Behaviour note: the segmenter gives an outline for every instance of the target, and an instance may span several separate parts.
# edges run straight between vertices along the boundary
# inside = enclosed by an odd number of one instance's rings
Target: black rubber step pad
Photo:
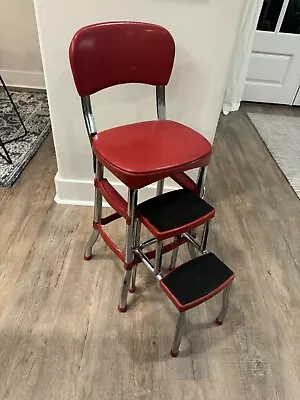
[[[234,272],[228,267],[212,253],[207,253],[180,266],[164,277],[160,282],[162,288],[180,312],[181,311],[185,311],[202,303],[215,295],[225,288],[234,278]]]
[[[169,231],[190,223],[214,211],[214,208],[206,202],[195,192],[185,189],[179,189],[150,199],[138,205],[138,211],[160,232]]]

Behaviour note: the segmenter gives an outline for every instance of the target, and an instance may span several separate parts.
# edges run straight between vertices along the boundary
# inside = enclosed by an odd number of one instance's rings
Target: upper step
[[[138,205],[137,209],[139,218],[142,222],[158,240],[162,240],[179,235],[182,233],[187,232],[203,224],[214,217],[215,213],[215,209],[199,196],[197,192],[186,189],[180,189],[170,192],[168,192],[150,199]]]
[[[191,260],[175,269],[161,279],[160,284],[162,288],[180,312],[182,312],[194,307],[204,302],[214,296],[225,288],[235,277],[234,272],[228,267],[212,253],[206,253],[206,254]]]

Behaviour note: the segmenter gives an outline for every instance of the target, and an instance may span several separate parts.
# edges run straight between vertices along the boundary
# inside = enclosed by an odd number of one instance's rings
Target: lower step
[[[182,312],[192,308],[204,302],[214,296],[225,288],[235,277],[234,272],[228,267],[212,253],[206,253],[206,254],[191,260],[172,271],[161,279],[160,284],[162,288],[180,312]]]

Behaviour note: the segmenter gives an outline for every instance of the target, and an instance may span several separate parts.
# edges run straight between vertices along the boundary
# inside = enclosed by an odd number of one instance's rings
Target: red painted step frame
[[[112,240],[104,230],[104,226],[122,217],[123,217],[128,225],[130,223],[130,219],[127,213],[127,202],[114,188],[108,181],[108,180],[104,178],[100,180],[95,179],[94,182],[95,187],[100,191],[104,198],[116,212],[106,217],[101,218],[101,222],[98,223],[94,222],[93,227],[98,231],[105,242],[111,250],[124,264],[124,269],[131,270],[136,265],[142,262],[137,255],[131,264],[125,264],[125,257],[124,253]],[[193,229],[198,226],[203,224],[215,216],[215,210],[214,210],[205,216],[189,224],[183,226],[163,233],[158,231],[140,214],[137,215],[141,221],[158,240],[163,240],[172,237],[178,236],[182,233]],[[195,191],[198,191],[196,184],[184,173],[180,173],[173,176],[171,178],[183,188]],[[163,246],[163,254],[169,252],[187,242],[186,238],[180,238]],[[146,256],[150,259],[155,258],[155,249],[146,253]]]

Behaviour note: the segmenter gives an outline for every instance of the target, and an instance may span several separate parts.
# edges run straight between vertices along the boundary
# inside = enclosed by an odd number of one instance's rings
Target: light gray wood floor
[[[217,215],[212,224],[209,247],[235,271],[237,276],[232,293],[229,312],[222,328],[213,324],[222,299],[218,296],[189,313],[180,355],[176,360],[169,356],[176,314],[174,307],[159,289],[153,278],[141,267],[138,273],[138,291],[129,297],[129,311],[122,315],[116,309],[122,275],[121,265],[100,241],[95,247],[95,257],[89,262],[83,261],[83,250],[91,230],[92,208],[53,204],[54,189],[53,182],[56,166],[51,137],[47,140],[13,188],[0,190],[0,399],[4,400],[154,399],[159,399],[298,400],[300,395],[300,203],[260,139],[244,111],[268,111],[268,107],[244,105],[243,110],[221,119],[214,147],[214,154],[207,181],[207,198],[216,207]],[[118,222],[108,228],[112,236],[121,244],[124,226]],[[299,114],[299,110],[273,107],[271,112]],[[183,248],[179,254],[183,261],[189,256]]]

